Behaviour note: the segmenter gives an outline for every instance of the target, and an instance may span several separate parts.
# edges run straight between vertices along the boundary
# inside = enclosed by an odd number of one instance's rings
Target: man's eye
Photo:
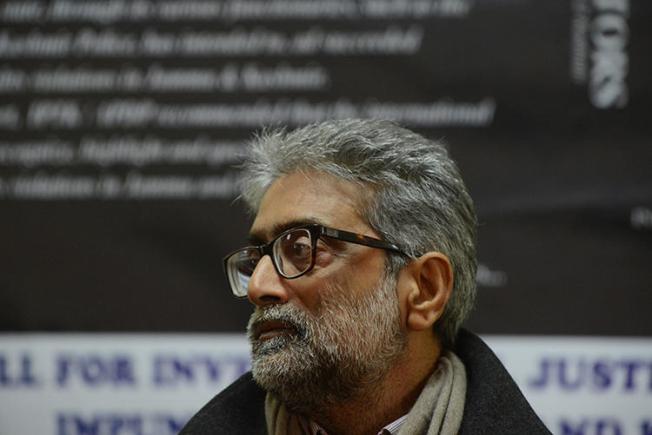
[[[310,256],[311,250],[311,246],[308,244],[297,241],[293,243],[292,248],[292,254],[293,256],[298,258],[302,258]]]

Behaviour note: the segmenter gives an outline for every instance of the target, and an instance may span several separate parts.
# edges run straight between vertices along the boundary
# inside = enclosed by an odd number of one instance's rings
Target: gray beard
[[[403,353],[406,346],[406,335],[400,324],[400,314],[394,277],[383,277],[379,286],[356,298],[351,293],[337,287],[327,291],[318,314],[313,315],[290,304],[264,306],[256,309],[250,319],[247,329],[252,348],[252,370],[254,379],[265,390],[275,395],[291,410],[298,413],[314,415],[333,406],[371,393]],[[295,328],[289,333],[280,335],[264,340],[255,339],[252,332],[255,325],[268,320],[276,320],[285,322]]]

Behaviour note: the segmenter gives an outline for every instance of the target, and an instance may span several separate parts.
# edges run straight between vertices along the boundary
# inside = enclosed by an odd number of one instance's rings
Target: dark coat
[[[464,363],[467,374],[467,388],[464,412],[459,435],[483,434],[520,435],[550,434],[527,402],[515,383],[495,355],[481,339],[468,331],[462,330],[457,338],[455,352]],[[265,392],[253,381],[251,373],[247,373],[215,397],[198,412],[181,431],[180,435],[266,435],[266,427],[264,410]]]

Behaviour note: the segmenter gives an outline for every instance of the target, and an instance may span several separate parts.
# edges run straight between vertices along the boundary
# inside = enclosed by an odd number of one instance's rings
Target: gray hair
[[[404,252],[413,258],[430,251],[438,251],[448,256],[454,269],[454,287],[442,317],[434,326],[444,346],[451,346],[459,328],[472,308],[476,291],[476,263],[475,242],[477,221],[472,201],[456,166],[444,146],[388,121],[348,119],[312,124],[290,132],[281,129],[264,131],[253,140],[249,154],[243,166],[242,196],[253,212],[257,211],[265,192],[276,179],[295,172],[316,171],[327,173],[344,180],[356,183],[369,190],[371,199],[361,204],[361,217],[385,239],[401,247]],[[389,255],[387,263],[391,273],[395,274],[410,261],[401,255]]]

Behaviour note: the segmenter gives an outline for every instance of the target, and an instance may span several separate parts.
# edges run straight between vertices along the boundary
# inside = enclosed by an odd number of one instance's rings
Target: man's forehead
[[[361,230],[363,224],[358,211],[359,186],[353,183],[341,180],[329,175],[321,173],[293,173],[280,178],[273,183],[264,195],[255,219],[250,231],[251,238],[260,241],[268,241],[285,230],[297,226],[314,223],[344,229]]]
[[[265,242],[273,238],[279,234],[289,229],[311,224],[317,224],[325,226],[330,226],[322,218],[308,216],[304,218],[294,218],[290,220],[278,222],[267,228],[259,226],[252,225],[249,234],[250,241],[256,243]]]

